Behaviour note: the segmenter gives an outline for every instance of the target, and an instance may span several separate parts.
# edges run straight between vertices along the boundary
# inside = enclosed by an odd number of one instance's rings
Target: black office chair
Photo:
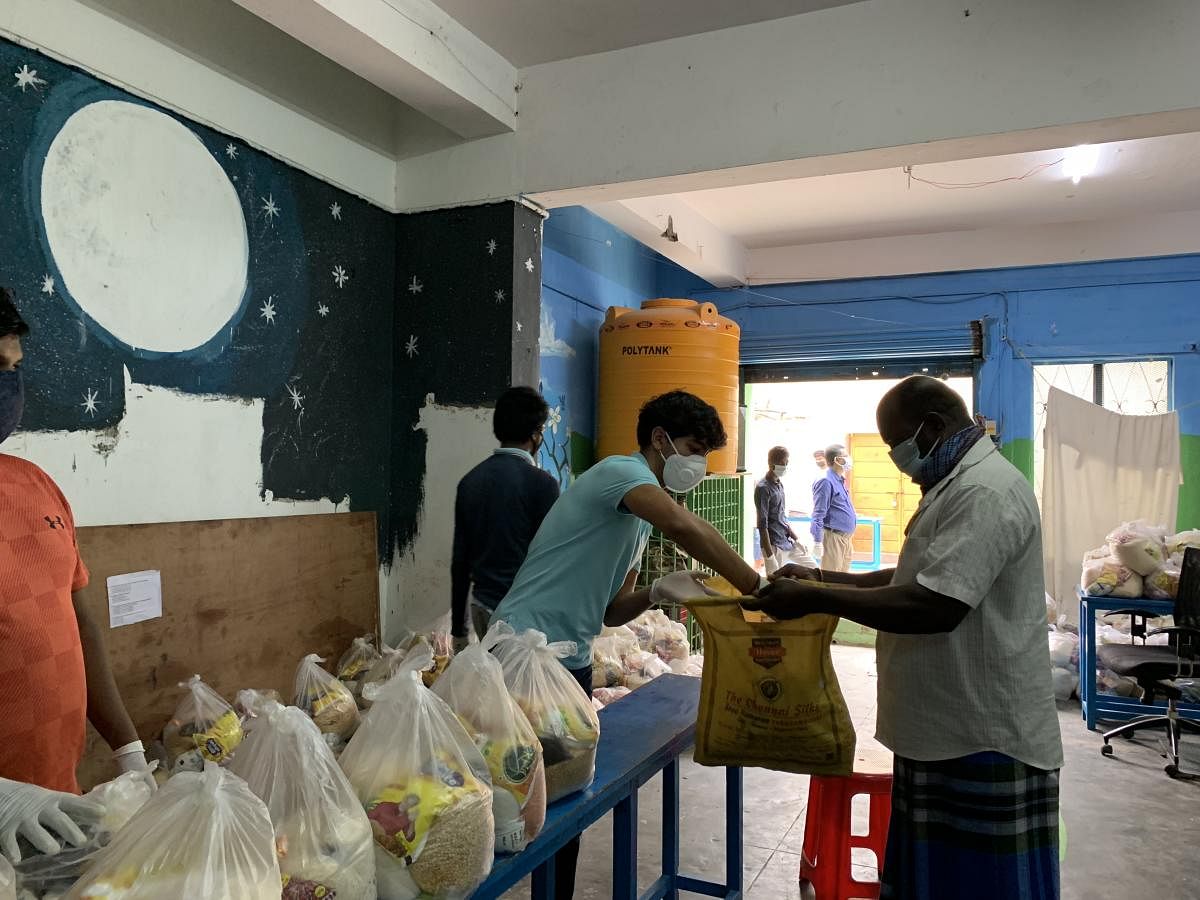
[[[1139,717],[1103,734],[1102,754],[1112,757],[1114,749],[1109,740],[1118,736],[1128,736],[1143,729],[1165,728],[1167,736],[1167,752],[1163,754],[1169,761],[1164,771],[1172,778],[1187,779],[1200,778],[1200,773],[1192,774],[1179,771],[1179,749],[1181,734],[1185,732],[1200,734],[1200,721],[1181,718],[1176,707],[1183,693],[1175,681],[1184,678],[1200,678],[1200,549],[1190,548],[1185,553],[1174,610],[1174,627],[1146,631],[1146,619],[1150,617],[1143,611],[1126,609],[1114,611],[1108,615],[1131,615],[1131,644],[1102,644],[1096,651],[1101,664],[1117,674],[1134,678],[1143,691],[1142,703],[1152,704],[1157,693],[1167,698],[1167,714]],[[1169,634],[1169,645],[1145,645],[1144,638],[1158,634]],[[1143,644],[1132,642],[1139,637]]]

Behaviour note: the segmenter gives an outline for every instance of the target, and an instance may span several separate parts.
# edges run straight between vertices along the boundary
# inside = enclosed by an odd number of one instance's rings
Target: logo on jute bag
[[[757,689],[764,699],[772,703],[779,699],[783,693],[783,685],[778,679],[769,676],[760,680],[757,684]]]
[[[783,659],[787,652],[779,637],[757,637],[752,639],[750,650],[750,655],[753,662],[765,669],[769,669],[779,664]]]

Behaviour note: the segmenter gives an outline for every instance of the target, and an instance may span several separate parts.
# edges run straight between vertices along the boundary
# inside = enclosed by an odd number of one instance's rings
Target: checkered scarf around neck
[[[946,438],[925,461],[917,477],[913,479],[921,488],[923,493],[934,487],[952,472],[970,450],[984,435],[984,428],[979,425],[972,425]]]

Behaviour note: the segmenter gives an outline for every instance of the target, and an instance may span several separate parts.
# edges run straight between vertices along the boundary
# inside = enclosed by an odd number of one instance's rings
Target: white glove
[[[813,558],[819,562],[823,556],[823,543],[818,541],[813,544],[811,554]]]
[[[156,791],[158,785],[153,773],[154,769],[146,760],[144,746],[140,740],[132,742],[117,749],[112,755],[120,773],[137,772],[141,776],[140,780],[146,783],[152,791]]]
[[[680,604],[703,596],[719,596],[718,592],[707,587],[703,582],[711,576],[698,571],[677,571],[660,577],[651,585],[650,598],[652,604],[665,603]]]
[[[19,834],[46,856],[57,854],[63,847],[49,831],[55,832],[61,839],[80,848],[88,843],[88,839],[81,830],[80,825],[95,825],[104,816],[104,808],[101,804],[70,794],[47,790],[39,786],[0,778],[0,852],[13,863],[21,862],[22,856],[17,839]]]

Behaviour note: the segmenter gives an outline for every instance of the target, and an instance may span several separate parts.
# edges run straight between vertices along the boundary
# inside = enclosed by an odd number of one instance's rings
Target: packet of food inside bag
[[[196,675],[178,685],[187,692],[177,707],[173,719],[164,727],[163,740],[168,756],[168,774],[172,775],[180,771],[201,771],[205,761],[219,763],[225,760],[241,742],[244,734],[239,718],[233,707]]]
[[[421,674],[434,663],[428,644],[413,650],[373,698],[372,706],[339,761],[367,814],[374,836],[379,900],[415,900],[418,896],[462,900],[486,878],[492,866],[494,846],[493,794],[488,767],[472,739],[450,707],[422,683]]]
[[[456,655],[433,689],[458,716],[474,739],[489,768],[493,789],[493,807],[497,852],[514,853],[523,850],[539,833],[546,817],[546,785],[542,747],[527,717],[507,690],[500,661],[489,651],[497,639],[494,631]]]
[[[743,598],[723,579],[715,578],[706,583],[723,595],[689,601],[686,605],[703,630],[705,650],[694,760],[704,765],[758,767],[800,774],[849,775],[854,761],[855,735],[832,663],[829,647],[838,618],[819,613],[780,623],[755,614],[750,622],[739,604]]]
[[[359,714],[356,702],[349,688],[327,672],[319,665],[324,661],[318,654],[309,654],[299,663],[294,682],[294,705],[309,715],[317,725],[322,734],[331,735],[344,741],[350,738],[359,725]]]
[[[382,657],[375,647],[373,635],[365,635],[354,639],[349,647],[339,659],[336,670],[338,680],[347,686],[356,698],[360,695],[362,683],[368,671]]]

